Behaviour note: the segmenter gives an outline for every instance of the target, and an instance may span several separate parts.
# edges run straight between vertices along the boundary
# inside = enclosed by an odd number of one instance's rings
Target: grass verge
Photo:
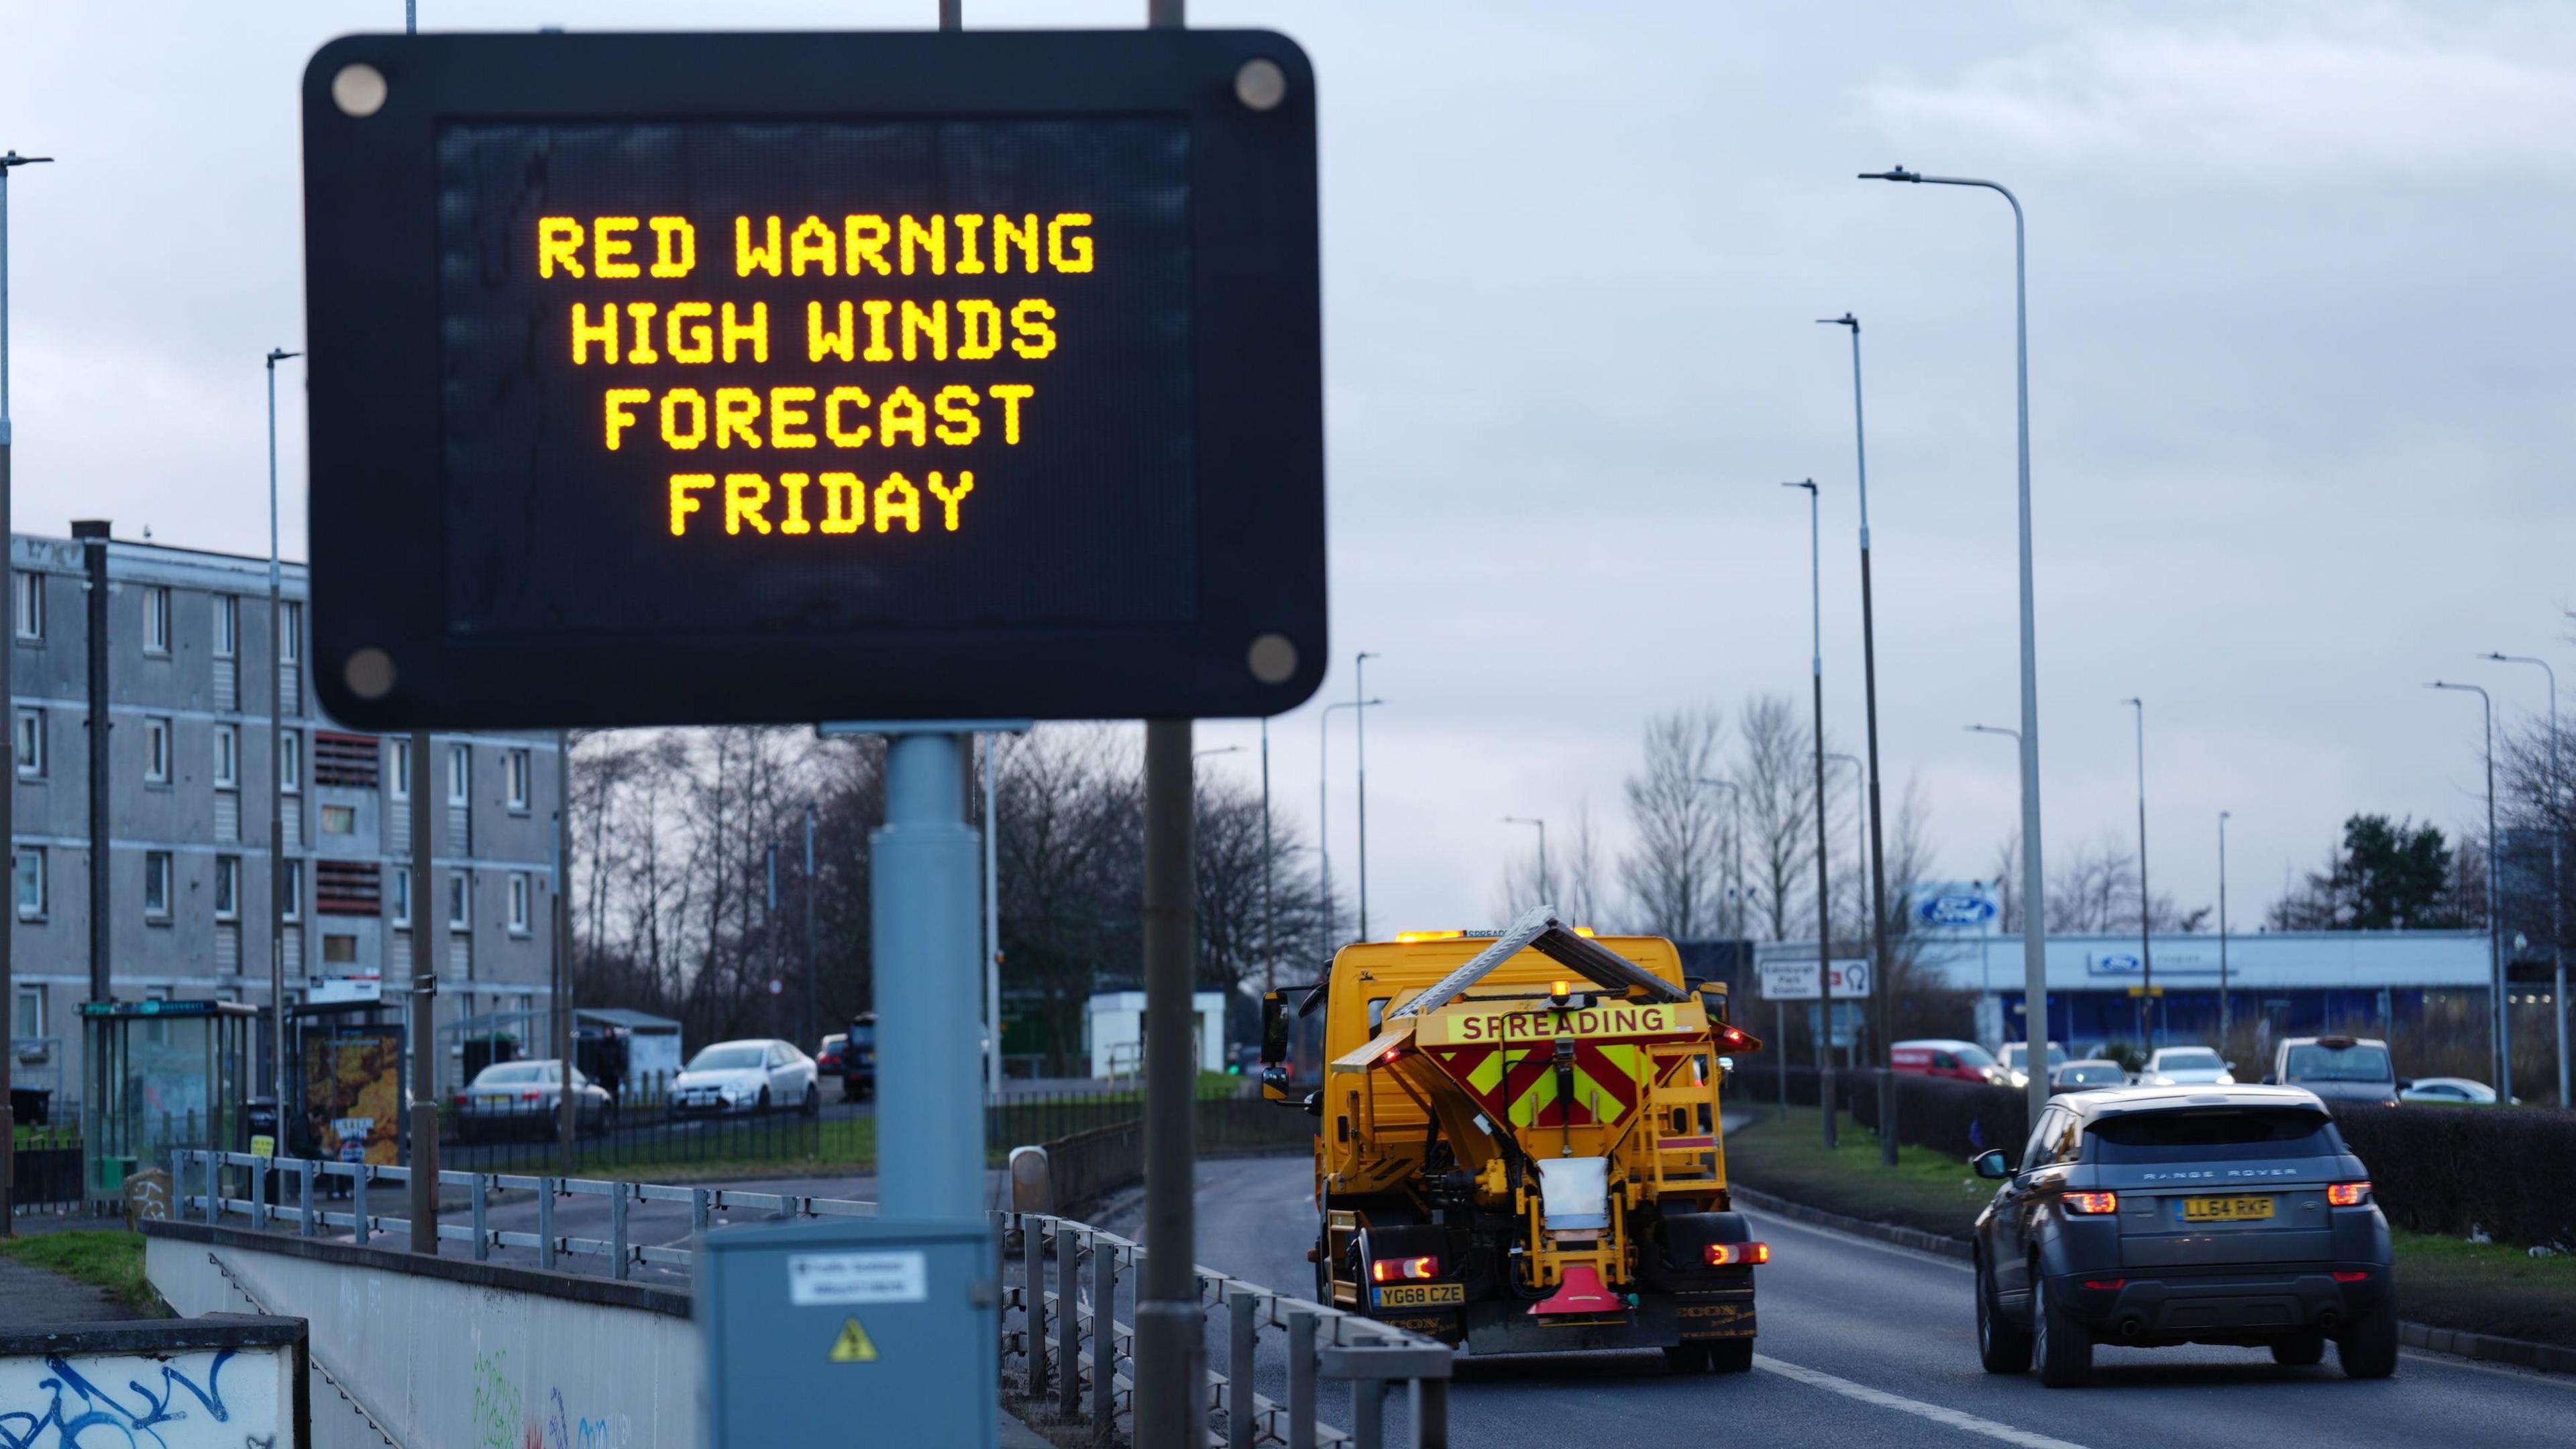
[[[1815,1114],[1811,1111],[1784,1121],[1766,1118],[1729,1132],[1724,1143],[1729,1177],[1743,1186],[1823,1210],[1965,1238],[1994,1189],[1946,1154],[1903,1146],[1897,1169],[1882,1168],[1877,1140],[1846,1117],[1840,1121],[1838,1150],[1824,1148]],[[2401,1316],[2433,1326],[2576,1347],[2576,1255],[2534,1258],[2524,1248],[2399,1231],[2393,1234]]]
[[[144,1274],[144,1238],[139,1233],[109,1230],[72,1230],[0,1240],[0,1255],[107,1290],[118,1302],[142,1317],[160,1316],[159,1297]]]

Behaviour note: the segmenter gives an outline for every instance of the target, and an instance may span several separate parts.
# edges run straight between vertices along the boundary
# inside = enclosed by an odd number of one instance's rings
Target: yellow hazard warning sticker
[[[848,1317],[829,1353],[828,1360],[835,1363],[872,1362],[879,1358],[878,1350],[858,1319],[854,1316]]]

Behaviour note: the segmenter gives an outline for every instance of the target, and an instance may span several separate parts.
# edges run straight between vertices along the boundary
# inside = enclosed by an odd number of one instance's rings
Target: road
[[[2262,1351],[2212,1347],[2098,1350],[2096,1387],[2048,1391],[2033,1376],[1989,1377],[1977,1367],[1967,1265],[1748,1212],[1775,1257],[1758,1275],[1761,1333],[1754,1374],[1671,1377],[1656,1353],[1462,1360],[1451,1399],[1451,1442],[1487,1446],[1617,1445],[1624,1449],[1754,1438],[1768,1446],[1892,1444],[2245,1449],[2245,1445],[2566,1446],[2576,1442],[2576,1381],[2407,1352],[2393,1380],[2349,1381],[2333,1366],[2281,1368]],[[1311,1285],[1311,1165],[1301,1158],[1203,1162],[1199,1176],[1199,1258],[1207,1266],[1287,1291]]]

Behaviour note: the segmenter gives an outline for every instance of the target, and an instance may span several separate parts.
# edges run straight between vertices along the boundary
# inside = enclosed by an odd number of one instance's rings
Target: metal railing
[[[1229,1449],[1387,1446],[1389,1395],[1401,1387],[1407,1445],[1445,1449],[1451,1348],[1399,1328],[1200,1267],[1195,1277],[1213,1344],[1200,1406],[1209,1444]],[[1132,1416],[1132,1299],[1146,1247],[1095,1226],[1052,1214],[990,1212],[1004,1251],[1000,1349],[1004,1382],[1044,1415],[1087,1426],[1095,1442],[1107,1443]],[[540,1267],[568,1272],[582,1258],[602,1259],[609,1275],[623,1281],[648,1264],[686,1274],[692,1250],[634,1242],[628,1232],[628,1209],[639,1203],[688,1204],[693,1232],[704,1231],[719,1213],[758,1213],[781,1219],[875,1216],[875,1203],[792,1194],[501,1173],[441,1171],[441,1186],[465,1189],[464,1222],[440,1216],[438,1239],[466,1244],[477,1261],[502,1248],[534,1249]],[[407,1219],[378,1213],[371,1204],[404,1205],[407,1195],[375,1196],[410,1179],[410,1168],[179,1149],[171,1154],[174,1213],[209,1224],[240,1216],[256,1229],[315,1237],[345,1229],[362,1246],[379,1234],[409,1234]],[[556,1201],[565,1195],[606,1198],[610,1235],[599,1239],[559,1233],[552,1218]],[[534,1193],[537,1220],[533,1232],[499,1228],[489,1221],[494,1194],[508,1189]],[[1347,1390],[1348,1429],[1324,1422],[1326,1389]],[[1285,1390],[1283,1399],[1259,1392],[1264,1378]],[[346,1210],[329,1206],[345,1185]]]

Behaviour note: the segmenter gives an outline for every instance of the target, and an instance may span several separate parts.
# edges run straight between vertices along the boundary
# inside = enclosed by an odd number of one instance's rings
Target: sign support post
[[[1195,1018],[1192,1008],[1194,933],[1192,722],[1158,718],[1146,724],[1144,957],[1146,1089],[1146,1255],[1137,1294],[1135,1436],[1138,1449],[1179,1449],[1197,1439],[1190,1422],[1203,1376],[1204,1334],[1195,1275],[1194,1176]]]
[[[965,734],[938,730],[891,734],[885,772],[886,824],[870,836],[874,1004],[881,1022],[898,1023],[878,1039],[880,1211],[888,1218],[946,1220],[974,1218],[983,1210],[984,1134],[978,1042],[983,974],[977,967],[978,841],[965,819]]]

